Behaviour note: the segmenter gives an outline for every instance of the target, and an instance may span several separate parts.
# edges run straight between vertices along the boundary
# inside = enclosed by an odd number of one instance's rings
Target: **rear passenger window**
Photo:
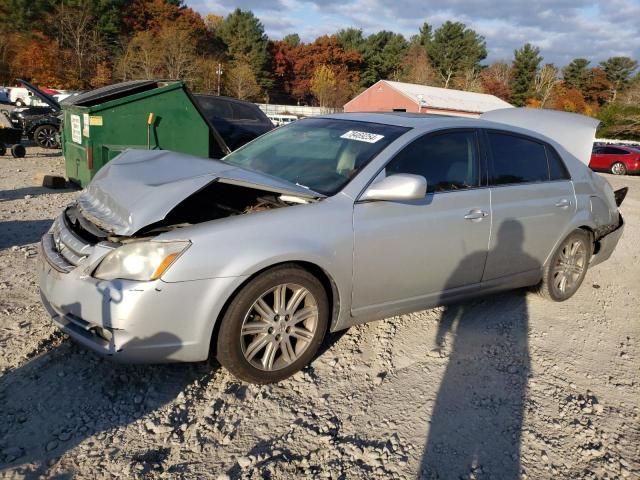
[[[553,148],[547,146],[546,149],[549,168],[550,180],[566,180],[570,179],[569,173],[561,158]]]
[[[490,182],[493,185],[540,182],[549,180],[549,172],[544,144],[516,136],[489,131],[488,136],[493,161]]]
[[[458,131],[421,137],[407,146],[390,161],[386,168],[386,175],[405,173],[419,175],[425,177],[427,181],[427,192],[434,192],[464,189],[478,186],[478,167],[477,136],[475,131]]]

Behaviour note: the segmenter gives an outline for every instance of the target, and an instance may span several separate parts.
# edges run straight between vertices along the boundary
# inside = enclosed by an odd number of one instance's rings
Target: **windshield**
[[[271,175],[308,188],[323,195],[333,195],[339,191],[366,165],[379,153],[409,128],[357,121],[320,118],[310,118],[301,120],[279,128],[259,138],[225,157],[224,161],[247,169]]]

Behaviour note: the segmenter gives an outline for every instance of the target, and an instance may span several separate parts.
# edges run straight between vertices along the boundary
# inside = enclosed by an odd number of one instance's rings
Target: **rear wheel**
[[[329,310],[327,295],[320,281],[309,272],[295,265],[284,265],[262,273],[243,287],[232,301],[222,319],[217,339],[217,360],[239,379],[254,383],[270,383],[282,380],[297,372],[310,362],[320,346],[328,326]]]
[[[569,299],[577,290],[583,281],[586,274],[592,250],[590,234],[583,230],[576,230],[563,240],[551,257],[543,272],[543,278],[538,287],[539,293],[546,298],[559,302]]]
[[[41,125],[35,129],[33,134],[33,138],[37,145],[41,147],[50,149],[59,148],[59,145],[57,137],[57,128],[52,125]]]
[[[612,165],[610,170],[612,174],[617,175],[626,175],[627,171],[626,166],[621,162],[617,162]]]
[[[7,150],[5,145],[4,144],[0,142],[0,156],[2,156],[6,154],[6,150]]]

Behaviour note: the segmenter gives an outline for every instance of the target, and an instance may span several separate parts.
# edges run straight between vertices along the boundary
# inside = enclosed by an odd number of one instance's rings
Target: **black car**
[[[47,104],[46,106],[34,106],[17,108],[9,112],[8,116],[14,127],[22,129],[23,135],[34,141],[39,146],[45,148],[60,148],[59,135],[61,123],[61,107],[57,101],[28,82],[18,79],[18,82],[22,84],[43,102]]]
[[[232,151],[274,128],[273,124],[262,110],[255,104],[233,98],[199,94],[193,96],[204,115],[220,134],[227,145]]]
[[[60,112],[47,106],[35,106],[31,107],[16,108],[9,113],[9,118],[14,127],[22,129],[23,135],[34,141],[39,146],[45,148],[60,148],[59,139],[59,132],[61,123]]]

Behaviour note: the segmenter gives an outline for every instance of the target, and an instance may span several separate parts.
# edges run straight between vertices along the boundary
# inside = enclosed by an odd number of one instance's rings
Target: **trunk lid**
[[[217,160],[201,158],[175,152],[154,150],[127,150],[102,168],[78,199],[78,205],[85,217],[101,228],[116,235],[131,236],[146,226],[163,220],[177,204],[214,181],[305,198],[322,198],[322,195],[300,186],[263,174],[243,169]]]

